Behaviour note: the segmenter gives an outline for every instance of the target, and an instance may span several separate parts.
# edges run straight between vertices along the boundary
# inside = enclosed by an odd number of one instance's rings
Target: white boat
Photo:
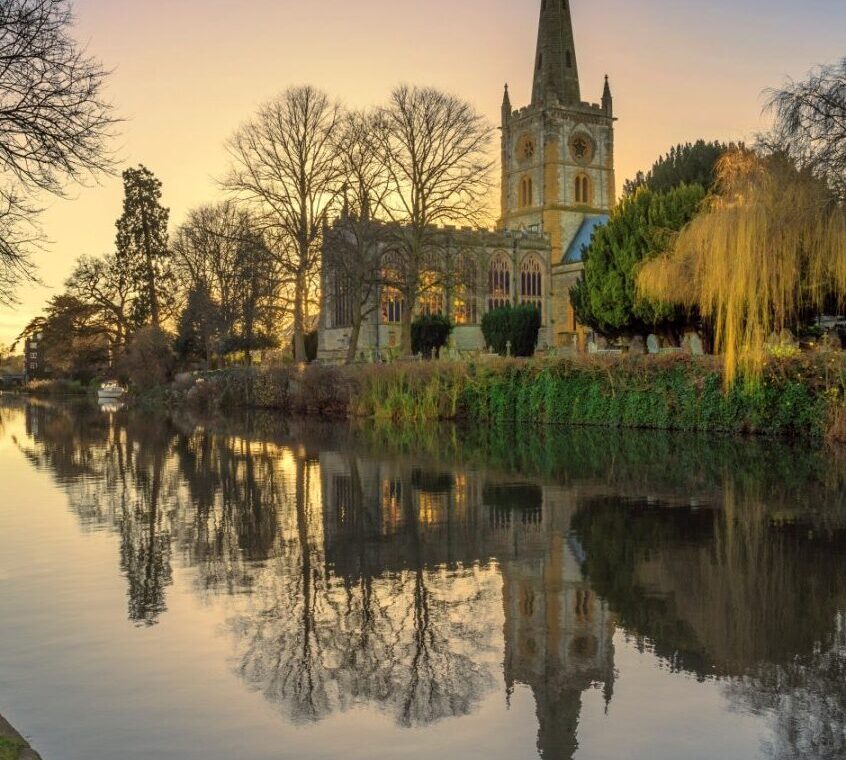
[[[126,390],[116,382],[110,382],[102,384],[98,391],[98,399],[101,401],[113,401],[123,399],[126,394]]]

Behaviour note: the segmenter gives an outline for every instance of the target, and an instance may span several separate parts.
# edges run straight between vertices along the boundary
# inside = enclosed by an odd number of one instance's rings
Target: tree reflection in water
[[[109,416],[85,406],[26,405],[27,440],[18,443],[35,465],[49,470],[69,494],[72,507],[87,529],[114,529],[120,534],[121,570],[127,579],[129,618],[145,627],[164,616],[175,562],[193,568],[197,594],[232,597],[228,622],[237,646],[237,670],[244,681],[296,722],[308,723],[361,704],[379,709],[407,728],[471,713],[503,676],[506,695],[524,684],[536,699],[539,755],[556,760],[575,756],[584,692],[599,687],[608,703],[614,698],[614,630],[679,671],[719,681],[734,707],[768,715],[774,730],[767,750],[775,759],[845,756],[846,596],[846,471],[830,454],[765,442],[584,430],[331,430],[283,425],[271,417],[220,420],[164,419],[121,412]]]

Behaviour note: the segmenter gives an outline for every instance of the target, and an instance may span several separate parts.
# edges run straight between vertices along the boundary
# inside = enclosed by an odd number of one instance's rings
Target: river
[[[233,417],[162,416],[76,404],[31,402],[6,396],[0,404],[0,710],[47,760],[295,760],[375,759],[596,760],[822,759],[846,757],[846,453],[776,442],[631,431],[426,428],[329,425],[256,414]]]

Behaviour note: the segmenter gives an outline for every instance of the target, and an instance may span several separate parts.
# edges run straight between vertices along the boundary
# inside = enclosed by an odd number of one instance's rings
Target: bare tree
[[[846,200],[846,58],[836,64],[818,68],[804,81],[790,81],[780,90],[770,91],[768,107],[777,116],[774,133],[765,143],[785,150],[804,168],[810,169],[818,176],[826,180],[842,200]]]
[[[205,206],[190,212],[184,224],[177,231],[174,242],[174,264],[179,282],[189,288],[202,288],[217,302],[225,322],[230,326],[235,323],[238,271],[238,258],[242,240],[249,225],[249,218],[231,199],[218,204]]]
[[[83,256],[78,260],[75,268],[65,284],[66,292],[80,301],[98,309],[98,320],[104,330],[108,335],[114,351],[123,349],[132,331],[132,306],[133,288],[131,278],[126,268],[113,253],[101,258]]]
[[[43,192],[62,196],[68,182],[83,182],[96,174],[113,168],[105,146],[116,120],[103,92],[107,71],[70,37],[73,17],[69,0],[4,0],[0,5],[0,162],[5,176],[0,181],[0,304],[14,302],[14,287],[22,281],[35,278],[32,255],[44,242],[37,220],[38,208],[32,200],[34,194]]]
[[[386,225],[376,215],[386,201],[390,188],[388,175],[376,149],[376,113],[353,112],[345,115],[338,139],[339,158],[344,180],[344,203],[342,217],[331,230],[324,245],[324,303],[331,306],[333,322],[349,324],[351,331],[346,363],[351,363],[356,355],[362,324],[369,315],[379,308],[377,294],[382,262],[383,246],[386,239]]]
[[[189,213],[186,223],[178,230],[174,247],[175,265],[179,280],[187,285],[189,292],[206,293],[221,317],[224,350],[244,350],[248,365],[251,361],[253,349],[270,347],[272,319],[267,314],[274,311],[279,284],[278,267],[257,222],[246,210],[230,200],[213,206],[206,206]]]
[[[393,92],[388,106],[381,109],[376,134],[378,150],[389,179],[390,190],[381,207],[391,223],[391,259],[385,282],[398,290],[404,300],[402,319],[402,344],[406,352],[411,352],[411,323],[420,295],[430,288],[439,287],[438,271],[443,269],[442,233],[436,225],[456,224],[476,226],[485,218],[485,199],[490,189],[492,162],[488,148],[492,132],[489,123],[467,103],[453,96],[434,89],[402,86]]]
[[[329,100],[328,96],[311,86],[289,89],[260,109],[257,115],[234,135],[226,144],[233,164],[224,185],[255,207],[257,214],[272,233],[270,237],[281,267],[293,284],[293,316],[295,359],[300,362],[306,359],[304,338],[310,279],[318,266],[323,228],[340,193],[341,179],[336,142],[333,138],[341,116],[340,107]]]

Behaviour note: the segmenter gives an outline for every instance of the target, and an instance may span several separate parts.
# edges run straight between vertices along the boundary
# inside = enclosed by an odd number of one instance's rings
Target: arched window
[[[465,325],[476,324],[478,320],[477,307],[477,266],[469,257],[460,256],[458,264],[456,281],[453,294],[452,315],[455,325]]]
[[[571,51],[567,50],[565,55],[566,59],[566,64],[567,68],[572,68],[572,55]]]
[[[591,185],[589,177],[584,174],[579,174],[575,179],[575,202],[578,204],[589,205],[591,202]]]
[[[532,206],[533,202],[533,182],[531,177],[525,177],[521,180],[520,191],[520,207],[525,208]]]
[[[432,272],[424,272],[421,277],[420,290],[417,308],[417,316],[439,316],[444,314],[445,302],[445,293],[444,288],[437,275]]]
[[[398,288],[392,284],[400,281],[400,277],[398,271],[389,266],[382,270],[382,278],[383,284],[381,292],[381,312],[382,322],[386,324],[398,324],[402,322],[405,305],[404,297]],[[390,261],[391,256],[389,254],[386,258]]]
[[[511,301],[511,274],[509,261],[506,256],[499,254],[494,257],[491,263],[489,273],[489,297],[488,306],[489,310],[495,309],[510,305]]]
[[[538,257],[534,255],[529,255],[523,262],[521,268],[521,274],[520,287],[521,303],[535,306],[543,314],[543,267]]]

